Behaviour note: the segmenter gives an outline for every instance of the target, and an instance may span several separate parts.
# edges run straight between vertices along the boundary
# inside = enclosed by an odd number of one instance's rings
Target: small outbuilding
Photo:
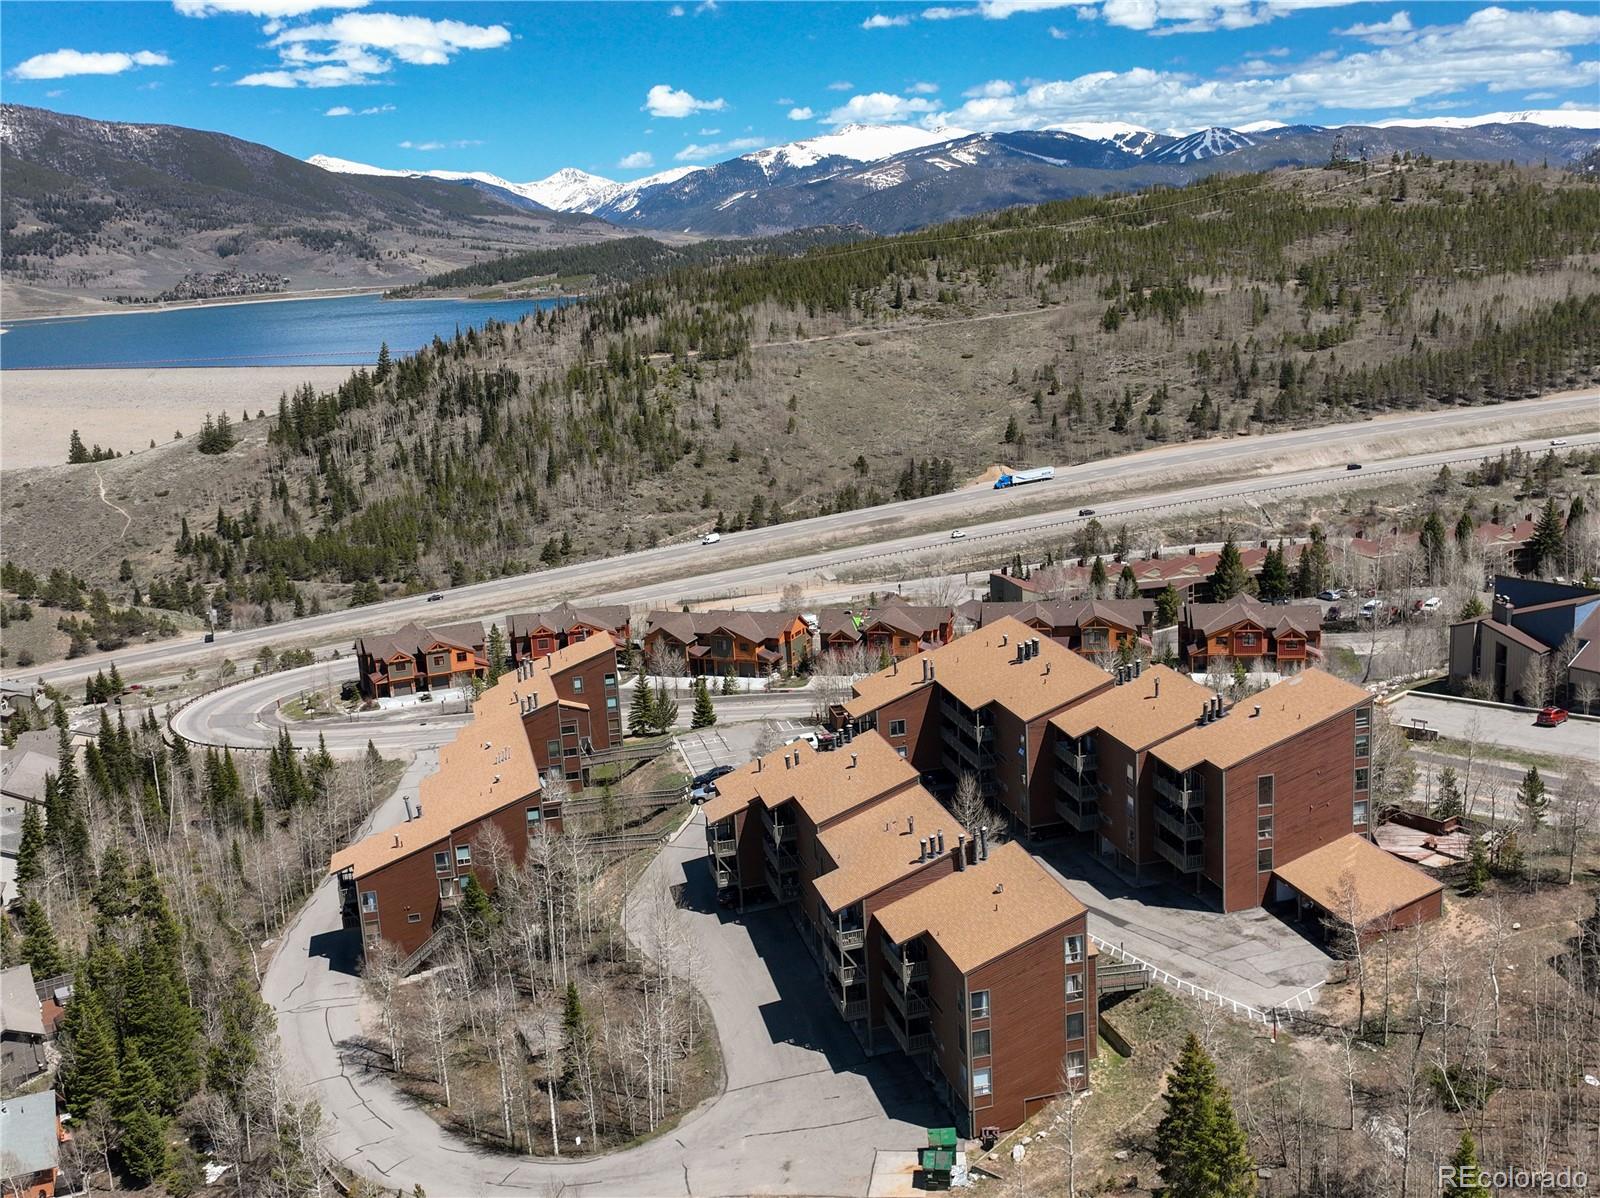
[[[1441,917],[1444,884],[1353,832],[1274,869],[1271,898],[1276,902],[1294,902],[1301,916],[1314,915],[1355,932],[1365,941],[1389,931],[1410,927]]]

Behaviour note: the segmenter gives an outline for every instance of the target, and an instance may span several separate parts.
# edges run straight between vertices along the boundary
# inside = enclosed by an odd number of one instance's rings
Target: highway
[[[7,680],[72,684],[115,661],[125,678],[218,661],[225,656],[244,662],[265,646],[347,644],[363,631],[394,627],[408,620],[439,622],[473,618],[504,620],[504,613],[566,598],[641,605],[675,603],[686,597],[778,591],[787,583],[824,578],[840,567],[888,562],[948,546],[951,529],[962,528],[966,544],[1041,532],[1064,537],[1079,523],[1078,508],[1092,505],[1101,521],[1182,509],[1200,510],[1309,488],[1322,490],[1365,483],[1375,477],[1437,470],[1442,463],[1465,464],[1516,446],[1533,452],[1548,447],[1548,436],[1503,439],[1520,421],[1559,419],[1570,448],[1600,444],[1600,388],[1492,407],[1447,409],[1275,434],[1180,444],[1058,470],[1055,481],[997,492],[984,484],[934,496],[724,535],[716,546],[677,542],[641,551],[457,588],[433,604],[421,595],[219,635],[214,645],[195,638],[124,648],[7,675]],[[1484,444],[1418,453],[1396,452],[1407,445],[1434,445],[1471,436]],[[1291,470],[1272,469],[1292,456],[1320,458],[1324,464]],[[1113,499],[1096,493],[1107,485],[1144,493]],[[1198,473],[1210,481],[1175,486],[1173,476]],[[1345,462],[1363,461],[1363,471],[1346,471]]]

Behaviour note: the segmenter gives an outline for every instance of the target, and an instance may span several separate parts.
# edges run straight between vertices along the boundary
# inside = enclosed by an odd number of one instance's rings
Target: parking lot
[[[1588,720],[1571,719],[1557,727],[1547,728],[1534,726],[1534,713],[1530,710],[1461,702],[1412,691],[1391,704],[1390,713],[1395,722],[1405,727],[1418,720],[1451,740],[1487,742],[1509,748],[1578,758],[1591,763],[1600,763],[1600,725]]]
[[[768,724],[777,730],[780,740],[811,730],[812,726],[801,720],[784,718],[719,726],[686,734],[677,741],[690,776],[698,775],[715,767],[725,765],[737,767],[753,759],[755,747],[763,727]]]

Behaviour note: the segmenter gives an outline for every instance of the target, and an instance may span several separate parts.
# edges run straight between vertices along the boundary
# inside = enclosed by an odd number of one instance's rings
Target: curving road
[[[708,1004],[724,1053],[725,1087],[668,1133],[635,1148],[587,1161],[556,1162],[481,1150],[452,1137],[395,1088],[360,1048],[362,989],[352,970],[359,943],[340,927],[336,885],[326,879],[287,930],[263,977],[262,995],[276,1011],[286,1068],[302,1078],[327,1119],[323,1149],[351,1169],[404,1193],[418,1185],[433,1195],[554,1194],[618,1198],[751,1194],[858,1197],[866,1192],[879,1149],[913,1150],[925,1142],[925,1128],[946,1121],[907,1059],[897,1053],[869,1059],[829,1003],[786,915],[773,909],[729,921],[719,913],[705,866],[703,822],[696,815],[653,861],[629,898],[623,918],[630,935],[649,951],[652,906],[659,895],[682,902],[671,915],[694,951],[686,968]],[[404,798],[433,767],[433,753],[422,753],[371,823],[379,829],[402,818]]]
[[[125,677],[232,656],[236,661],[253,656],[262,645],[347,643],[363,630],[391,627],[410,619],[428,622],[474,618],[579,595],[597,602],[641,604],[675,602],[685,595],[777,591],[786,583],[826,574],[841,566],[935,549],[947,542],[948,530],[964,522],[968,541],[1075,525],[1079,506],[1092,504],[1101,518],[1156,513],[1178,507],[1196,510],[1303,488],[1327,489],[1362,482],[1376,475],[1435,470],[1442,464],[1469,462],[1514,446],[1535,451],[1548,445],[1545,437],[1502,438],[1519,423],[1536,418],[1562,421],[1572,447],[1599,444],[1600,388],[1491,407],[1446,409],[1267,435],[1180,444],[1062,469],[1054,481],[997,493],[986,486],[725,535],[716,547],[683,543],[457,588],[436,604],[418,596],[225,634],[209,645],[197,640],[157,643],[55,664],[8,678],[70,684],[115,661]],[[1395,455],[1393,443],[1429,444],[1474,433],[1486,443],[1464,449]],[[1231,475],[1234,479],[1173,488],[1163,480],[1169,474],[1198,471],[1212,478]],[[1145,496],[1105,501],[1096,495],[1097,485],[1144,487]],[[1328,465],[1274,473],[1274,465],[1291,457],[1321,457]],[[1359,474],[1345,472],[1346,458],[1367,463]]]
[[[239,748],[271,748],[286,727],[296,747],[316,748],[321,737],[334,755],[364,752],[369,740],[382,752],[391,753],[434,748],[450,741],[469,720],[461,702],[418,706],[398,711],[295,721],[280,714],[279,707],[308,689],[327,691],[355,678],[355,660],[346,658],[236,682],[194,700],[171,715],[171,730],[192,743]],[[811,692],[799,690],[712,697],[722,719],[728,722],[805,718],[813,708]],[[686,724],[693,701],[686,689],[678,698],[681,721]]]

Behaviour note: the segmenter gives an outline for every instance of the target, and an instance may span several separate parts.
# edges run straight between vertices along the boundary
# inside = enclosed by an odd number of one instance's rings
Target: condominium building
[[[689,675],[760,677],[797,666],[809,647],[809,628],[797,613],[788,612],[719,610],[698,612],[664,611],[650,611],[643,640],[647,660],[668,651],[680,656]]]
[[[893,598],[876,608],[824,608],[819,614],[817,632],[820,652],[840,654],[860,649],[869,663],[875,663],[886,657],[900,660],[949,642],[953,634],[954,610],[947,606],[915,606]]]
[[[959,609],[961,615],[980,628],[1007,617],[1018,619],[1041,635],[1049,637],[1083,656],[1102,660],[1136,649],[1142,640],[1148,646],[1156,609],[1155,602],[1146,599],[1116,600],[1075,600],[1020,602],[997,602],[969,601]]]
[[[561,800],[544,788],[545,777],[582,778],[587,757],[622,741],[615,646],[608,635],[582,641],[506,673],[475,702],[472,721],[439,751],[438,770],[422,780],[417,797],[400,826],[375,833],[333,855],[329,869],[338,876],[346,925],[361,927],[364,947],[386,939],[408,956],[426,943],[459,900],[469,875],[492,892],[496,879],[482,870],[485,837],[503,842],[515,863],[523,861],[531,838],[561,831]]]
[[[483,627],[478,621],[433,627],[409,623],[387,634],[362,637],[355,645],[358,667],[358,687],[364,698],[373,699],[404,696],[443,689],[469,687],[474,679],[485,677],[488,668]]]
[[[860,731],[874,728],[919,771],[926,773],[943,772],[951,782],[970,774],[983,794],[1003,806],[1020,829],[1031,834],[1060,827],[1053,768],[1045,753],[1050,717],[1113,685],[1112,677],[1077,653],[1007,616],[954,641],[858,680],[853,695],[835,714],[835,724]]]
[[[565,603],[547,611],[512,614],[507,619],[507,639],[511,659],[516,665],[529,658],[536,659],[588,637],[609,633],[619,646],[627,647],[631,638],[629,608],[624,605],[576,605]]]
[[[1315,604],[1290,605],[1268,604],[1248,596],[1241,596],[1224,603],[1189,603],[1182,610],[1179,623],[1179,644],[1182,657],[1190,669],[1200,673],[1217,659],[1229,666],[1236,660],[1261,662],[1271,667],[1283,664],[1297,666],[1321,659],[1322,610]]]

